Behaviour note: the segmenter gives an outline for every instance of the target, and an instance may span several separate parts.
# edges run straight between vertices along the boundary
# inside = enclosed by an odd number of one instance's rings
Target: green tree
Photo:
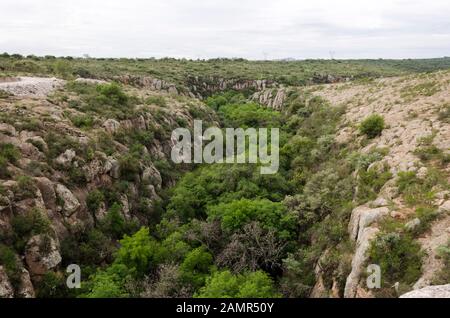
[[[208,252],[207,252],[205,247],[201,246],[193,250],[187,254],[185,258],[180,267],[182,279],[186,282],[197,288],[201,287],[204,283],[210,271],[212,265],[213,259],[212,255]]]
[[[250,272],[239,275],[233,275],[229,270],[216,272],[207,279],[206,285],[194,296],[198,298],[277,298],[282,296],[278,293],[277,293],[273,285],[272,279],[265,273],[261,271]]]

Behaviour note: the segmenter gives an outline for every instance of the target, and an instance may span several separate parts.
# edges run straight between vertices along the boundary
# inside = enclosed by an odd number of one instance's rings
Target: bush
[[[148,105],[156,105],[162,107],[166,107],[167,105],[166,99],[162,96],[153,96],[146,98],[145,103]]]
[[[239,275],[233,275],[230,271],[227,270],[223,271],[217,272],[208,278],[205,286],[193,297],[200,298],[277,298],[281,296],[276,292],[271,279],[267,274],[261,271],[250,272]]]
[[[113,238],[117,239],[121,238],[125,234],[129,234],[133,232],[137,227],[137,223],[125,220],[122,214],[122,208],[118,203],[114,203],[109,209],[104,219],[100,222],[100,226],[104,232],[109,234]]]
[[[0,265],[4,266],[7,275],[11,282],[13,286],[17,287],[20,282],[20,275],[21,277],[20,267],[17,256],[14,250],[7,246],[0,243]]]
[[[252,221],[258,221],[264,229],[268,229],[277,230],[278,234],[283,237],[289,237],[295,229],[295,223],[293,215],[288,214],[285,206],[279,202],[275,202],[265,199],[256,200],[242,199],[227,203],[223,203],[210,207],[207,212],[208,216],[212,218],[218,218],[221,220],[222,228],[228,232],[233,232],[239,230]]]
[[[213,256],[208,252],[207,252],[205,247],[202,246],[193,250],[187,254],[184,260],[180,265],[181,277],[183,281],[191,285],[196,289],[204,285],[206,279],[210,271],[210,269],[213,263]]]
[[[88,195],[86,201],[87,206],[90,212],[91,211],[93,213],[97,212],[99,208],[104,201],[105,200],[104,196],[102,192],[96,189],[88,193]]]
[[[381,115],[375,114],[368,116],[360,125],[360,129],[359,127],[361,133],[366,135],[370,138],[374,138],[380,135],[385,127],[385,124],[384,119]]]
[[[39,209],[34,209],[24,215],[20,215],[13,217],[11,223],[13,230],[13,234],[14,246],[16,250],[20,252],[24,250],[26,244],[29,238],[35,235],[42,234],[49,234],[51,231],[50,221],[48,219]]]
[[[16,163],[20,157],[20,152],[14,145],[7,143],[0,143],[0,157],[5,158],[8,162],[12,163]]]
[[[125,235],[123,239],[120,242],[121,248],[117,251],[115,263],[125,265],[128,269],[133,270],[137,276],[142,276],[150,272],[151,268],[156,268],[161,258],[162,253],[161,246],[152,238],[150,236],[148,228],[144,227],[131,236]]]
[[[77,115],[75,116],[71,116],[70,119],[73,124],[77,127],[80,128],[92,128],[94,124],[94,119],[92,116],[88,115]]]
[[[372,243],[369,250],[370,263],[377,264],[381,267],[382,281],[386,287],[387,286],[396,282],[411,284],[417,281],[421,274],[422,258],[421,246],[409,236],[396,233],[379,234],[377,237]]]

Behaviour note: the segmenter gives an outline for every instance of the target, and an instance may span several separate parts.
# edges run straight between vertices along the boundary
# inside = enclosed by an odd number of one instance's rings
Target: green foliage
[[[217,272],[207,279],[206,284],[194,297],[201,298],[277,298],[281,296],[275,291],[272,280],[267,274],[261,271],[244,273],[240,275],[233,275],[230,271],[226,270]]]
[[[125,235],[124,237],[120,242],[121,248],[117,251],[115,263],[124,265],[129,269],[134,271],[139,276],[149,272],[150,268],[156,266],[160,260],[161,254],[161,246],[152,238],[150,236],[148,228],[144,227],[131,236]]]
[[[20,152],[14,145],[7,143],[0,143],[0,157],[1,157],[5,158],[8,162],[12,163],[16,163],[20,157]]]
[[[85,287],[87,292],[82,296],[88,298],[121,298],[130,297],[129,292],[125,288],[126,283],[131,280],[131,276],[133,275],[133,271],[125,265],[118,263],[114,263],[105,270],[103,271],[99,271],[91,277],[91,281],[87,283],[88,287]]]
[[[396,282],[402,282],[407,284],[411,284],[417,281],[421,274],[422,255],[420,245],[407,235],[396,233],[385,233],[377,236],[377,237],[372,243],[369,250],[370,263],[377,264],[381,267],[382,279],[383,284],[387,286]]]
[[[359,202],[363,203],[372,200],[376,199],[379,192],[385,183],[392,178],[392,174],[389,170],[389,166],[385,165],[382,167],[373,167],[367,170],[360,170],[359,173],[358,186],[358,190],[357,195]]]
[[[14,246],[16,250],[20,252],[23,251],[28,240],[30,238],[35,235],[42,234],[49,234],[51,231],[50,222],[44,213],[37,209],[31,209],[27,214],[14,216],[12,219],[11,223],[13,230],[13,234]]]
[[[10,174],[7,168],[7,164],[10,163],[15,164],[20,157],[20,153],[19,151],[14,145],[6,143],[0,143],[0,178],[6,178],[10,177]]]
[[[272,201],[281,201],[285,194],[288,192],[289,188],[284,179],[280,174],[268,175],[261,175],[257,165],[238,165],[240,164],[226,165],[220,164],[205,166],[185,175],[176,186],[173,191],[168,207],[168,214],[178,216],[185,220],[196,217],[201,218],[206,216],[206,209],[208,205],[212,205],[223,202],[229,202],[233,200],[238,200],[242,198],[266,198]]]
[[[93,117],[89,115],[78,115],[74,116],[71,116],[70,119],[71,121],[76,127],[81,128],[86,128],[84,129],[92,128],[94,124],[94,120],[95,121]]]
[[[119,204],[115,203],[109,208],[104,219],[100,221],[100,226],[104,233],[108,233],[112,238],[117,239],[121,237],[125,234],[129,234],[136,230],[138,226],[135,222],[128,221],[123,218],[122,213],[122,208]]]
[[[201,246],[189,252],[184,259],[180,266],[181,276],[182,280],[192,286],[196,289],[204,285],[206,279],[210,272],[213,261],[213,256],[208,252],[207,252],[205,247]]]
[[[367,135],[369,139],[370,138],[374,138],[380,135],[385,127],[384,119],[381,115],[375,114],[368,116],[363,122],[361,122],[359,129],[361,133]]]
[[[269,128],[273,127],[278,128],[282,125],[281,117],[282,118],[280,113],[270,109],[262,107],[255,103],[246,103],[244,104],[228,104],[221,106],[218,112],[224,123],[224,127],[237,127],[244,128],[255,127],[253,128],[262,127]]]
[[[102,192],[96,189],[94,189],[88,193],[88,195],[86,199],[86,204],[88,209],[93,213],[97,212],[103,202],[104,202],[105,198]]]
[[[36,285],[36,296],[39,298],[64,298],[72,296],[69,289],[67,288],[66,281],[65,277],[59,273],[55,273],[50,271],[45,273],[41,279]]]
[[[61,242],[61,253],[64,265],[75,264],[83,265],[84,270],[83,271],[86,276],[90,271],[90,267],[100,265],[104,262],[111,262],[114,248],[109,237],[100,230],[95,228],[77,232],[65,238]]]
[[[276,230],[281,237],[289,237],[295,229],[295,219],[292,215],[288,214],[285,206],[279,202],[273,202],[267,199],[256,199],[252,200],[248,199],[241,199],[225,203],[221,203],[217,205],[209,207],[207,213],[210,218],[221,218],[222,228],[228,232],[233,232],[244,227],[244,225],[252,221],[257,221],[261,224],[263,228]]]
[[[136,98],[128,96],[117,83],[92,85],[93,84],[84,83],[70,82],[65,86],[68,90],[79,95],[80,102],[72,102],[72,106],[81,112],[88,113],[94,113],[108,118],[125,119],[130,118],[134,113],[134,108],[138,101]]]
[[[145,99],[145,103],[148,105],[156,105],[161,107],[165,107],[167,106],[167,102],[164,96],[152,96]]]
[[[441,285],[448,284],[450,281],[450,240],[449,240],[446,245],[440,246],[438,249],[438,256],[441,260],[443,264],[442,269],[438,272],[436,274],[433,280],[433,284],[436,285]]]
[[[0,263],[4,268],[10,280],[12,285],[17,287],[20,282],[21,273],[19,264],[18,257],[13,249],[6,245],[0,244]]]
[[[53,68],[54,73],[62,77],[63,78],[70,78],[70,75],[71,77],[73,73],[72,66],[68,61],[64,60],[57,60],[54,65]]]
[[[443,180],[442,176],[439,171],[430,168],[425,178],[418,178],[415,172],[410,171],[406,172],[400,172],[398,175],[397,184],[399,191],[403,196],[406,202],[410,205],[415,205],[419,204],[432,205],[435,193],[433,187],[437,185],[445,185],[446,183],[445,179]]]

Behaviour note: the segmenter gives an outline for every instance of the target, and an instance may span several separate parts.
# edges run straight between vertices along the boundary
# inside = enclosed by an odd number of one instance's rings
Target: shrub
[[[180,265],[181,277],[183,281],[191,285],[196,289],[204,285],[204,283],[210,271],[210,269],[213,263],[213,256],[208,252],[207,252],[205,247],[202,246],[193,250],[187,254],[184,260]]]
[[[151,96],[147,98],[146,97],[145,103],[148,105],[156,105],[162,107],[166,107],[167,105],[166,99],[162,96]]]
[[[53,68],[54,73],[64,78],[67,78],[72,75],[73,71],[72,72],[72,67],[70,63],[64,60],[62,60],[60,59],[54,63]]]
[[[105,104],[118,105],[118,106],[127,104],[129,100],[128,96],[124,93],[122,89],[119,85],[115,83],[109,84],[98,84],[96,87],[96,91],[100,94],[96,98],[101,104]]]
[[[104,232],[109,234],[112,238],[118,239],[125,234],[129,234],[136,230],[137,226],[135,222],[127,221],[122,215],[122,208],[119,204],[115,203],[109,208],[106,216],[100,223],[101,228]]]
[[[20,160],[20,152],[14,145],[7,143],[0,143],[0,157],[5,158],[8,162],[12,163],[16,163],[19,158]]]
[[[438,257],[442,260],[443,266],[442,268],[435,276],[432,283],[435,285],[441,285],[448,284],[450,281],[450,240],[449,240],[446,245],[440,246],[438,249]]]
[[[21,274],[20,267],[15,251],[11,248],[5,245],[0,244],[0,265],[3,265],[8,276],[13,286],[17,287],[20,282],[20,278]]]
[[[70,119],[73,124],[77,127],[80,128],[92,128],[94,124],[94,119],[92,116],[88,115],[77,115],[75,116],[71,116]]]
[[[55,273],[50,271],[50,272],[45,273],[41,279],[37,284],[36,289],[36,296],[39,298],[65,298],[70,296],[70,289],[67,288],[65,277],[59,273]]]
[[[94,213],[97,212],[101,204],[102,203],[103,203],[105,199],[103,193],[100,191],[96,189],[88,193],[88,195],[86,201],[87,206],[89,210],[90,211]]]
[[[123,239],[120,242],[121,248],[117,251],[115,263],[124,265],[131,270],[135,271],[136,275],[141,276],[149,272],[151,268],[155,268],[160,260],[161,254],[161,246],[152,238],[150,236],[148,227],[142,227],[141,229],[131,236],[125,235]]]
[[[48,219],[39,209],[34,209],[24,215],[13,216],[11,223],[13,230],[13,237],[15,249],[20,252],[23,251],[26,244],[29,238],[35,235],[40,234],[49,234],[51,231],[50,221]]]
[[[407,284],[411,284],[417,281],[421,274],[422,256],[421,248],[419,244],[413,240],[410,236],[397,233],[380,234],[372,243],[369,250],[370,263],[377,264],[381,267],[382,281],[385,285],[397,282],[402,282]]]
[[[385,124],[384,119],[381,115],[375,114],[368,116],[360,125],[360,129],[359,127],[361,133],[366,135],[370,138],[374,138],[380,135],[385,127]]]
[[[279,202],[275,202],[265,199],[256,200],[243,199],[225,203],[221,203],[215,206],[211,206],[207,212],[208,216],[212,218],[217,218],[221,219],[222,227],[225,231],[232,232],[239,230],[252,221],[258,221],[263,228],[277,230],[279,235],[285,237],[290,235],[294,229],[293,227],[295,223],[293,215],[288,214],[285,206]]]
[[[194,297],[201,298],[276,298],[281,296],[276,292],[271,279],[267,274],[261,271],[250,272],[239,275],[233,275],[230,271],[226,270],[217,272],[208,278],[206,284]]]
[[[383,166],[383,169],[377,169],[377,167],[373,167],[367,170],[360,170],[359,175],[358,184],[358,188],[357,197],[361,203],[376,199],[379,192],[385,183],[392,178],[392,173],[388,170],[388,166]]]

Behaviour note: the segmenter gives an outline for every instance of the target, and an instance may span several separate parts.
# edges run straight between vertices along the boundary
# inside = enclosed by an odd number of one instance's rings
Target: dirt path
[[[0,81],[0,89],[16,96],[24,96],[31,97],[44,98],[51,92],[61,86],[66,82],[60,79],[54,78],[25,77],[20,77],[18,78],[11,78],[4,81]]]

